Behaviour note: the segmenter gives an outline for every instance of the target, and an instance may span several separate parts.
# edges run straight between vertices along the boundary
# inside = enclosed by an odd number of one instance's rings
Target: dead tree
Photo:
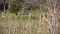
[[[3,0],[4,4],[3,2],[4,6],[4,11],[5,13],[5,8],[6,0]]]
[[[52,34],[57,34],[56,29],[58,29],[58,23],[56,21],[56,16],[55,15],[57,11],[59,8],[59,2],[58,1],[60,0],[45,0],[46,2],[45,3],[41,2],[40,5],[44,8],[49,9],[46,11],[48,11],[51,17],[51,21],[47,21],[49,20],[46,18],[44,18],[48,23],[50,31],[49,33]],[[42,4],[41,5],[41,3],[42,3]]]

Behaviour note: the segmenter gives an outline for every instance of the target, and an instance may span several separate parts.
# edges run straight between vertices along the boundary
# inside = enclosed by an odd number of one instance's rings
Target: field
[[[42,20],[42,22],[41,22],[41,17],[40,17],[42,13],[41,12],[40,10],[28,11],[28,12],[20,11],[18,12],[18,15],[16,15],[14,13],[10,13],[8,12],[6,13],[6,16],[2,17],[2,14],[0,14],[0,34],[50,34],[48,33],[48,30],[47,30],[48,28],[47,22],[45,20]],[[56,15],[58,17],[59,20],[60,16],[59,16],[60,14],[59,13],[60,11],[58,13],[55,13],[59,15]],[[31,18],[29,18],[29,13],[32,14],[32,17]],[[60,25],[59,25],[59,29],[60,29]],[[60,32],[58,33],[59,34]],[[59,23],[60,23],[60,22]],[[47,31],[46,30],[47,30]],[[60,30],[59,30],[60,31]]]

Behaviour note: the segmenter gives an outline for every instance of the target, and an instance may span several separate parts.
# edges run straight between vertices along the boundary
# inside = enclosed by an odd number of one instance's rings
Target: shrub
[[[10,6],[9,10],[12,14],[13,13],[17,14],[20,6],[19,2],[13,2]]]

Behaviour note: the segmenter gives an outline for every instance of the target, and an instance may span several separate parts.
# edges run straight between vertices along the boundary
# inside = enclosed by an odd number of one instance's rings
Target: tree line
[[[0,10],[4,10],[4,13],[7,9],[8,10],[12,13],[17,13],[19,9],[20,10],[34,10],[39,9],[42,7],[41,4],[45,4],[47,3],[45,2],[49,0],[0,0]],[[45,12],[47,9],[45,9],[45,7],[42,8]],[[51,3],[52,3],[52,2],[51,1]],[[58,3],[59,5],[59,2]],[[59,1],[60,1],[60,0],[59,0]]]
[[[0,10],[2,10],[4,13],[7,9],[8,10],[12,13],[17,13],[19,9],[20,10],[29,10],[27,11],[32,10],[39,9],[40,8],[39,1],[40,0],[34,0],[36,1],[32,0],[27,1],[29,0],[0,0]],[[4,10],[5,11],[3,11],[3,10]]]

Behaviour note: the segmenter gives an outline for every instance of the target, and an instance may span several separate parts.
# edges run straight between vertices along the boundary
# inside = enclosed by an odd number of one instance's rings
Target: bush
[[[10,6],[9,10],[12,14],[13,13],[17,14],[20,6],[19,2],[13,2]]]

